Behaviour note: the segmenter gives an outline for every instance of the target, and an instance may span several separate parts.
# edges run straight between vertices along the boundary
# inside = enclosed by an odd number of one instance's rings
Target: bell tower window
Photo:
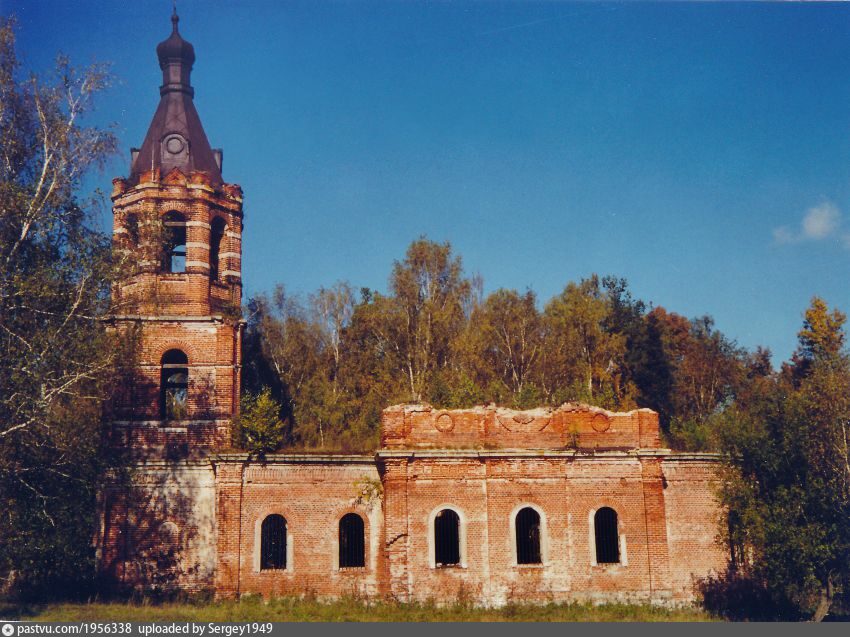
[[[168,351],[162,356],[161,371],[161,386],[160,405],[161,417],[165,420],[180,420],[186,418],[188,410],[188,360],[185,353],[177,349]]]
[[[164,221],[164,239],[162,271],[166,273],[184,273],[186,264],[186,221],[182,214],[172,211],[166,214]]]
[[[139,223],[138,218],[135,214],[131,214],[126,217],[125,225],[127,233],[128,245],[129,248],[138,248],[140,235],[139,234]]]
[[[220,266],[220,257],[222,241],[225,235],[226,225],[223,219],[217,217],[211,224],[211,231],[209,261],[210,269],[210,279],[216,281],[220,280],[222,270]]]

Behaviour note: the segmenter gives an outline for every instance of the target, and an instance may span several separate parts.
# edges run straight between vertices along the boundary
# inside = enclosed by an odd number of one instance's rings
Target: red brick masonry
[[[519,600],[633,600],[663,603],[692,601],[695,580],[725,566],[725,554],[716,540],[719,510],[714,495],[717,458],[709,454],[682,454],[659,448],[657,415],[648,409],[616,414],[584,405],[567,404],[555,410],[514,411],[489,407],[444,412],[424,405],[395,406],[383,411],[383,448],[374,456],[295,454],[272,455],[261,462],[240,454],[221,454],[203,463],[149,463],[139,468],[148,481],[132,489],[138,500],[155,511],[150,523],[105,529],[104,564],[127,583],[150,586],[139,574],[158,569],[140,566],[155,548],[133,549],[134,545],[179,529],[179,551],[171,582],[190,590],[213,587],[220,598],[258,592],[266,596],[292,594],[386,596],[401,600],[451,600],[461,597],[491,606]],[[461,560],[456,567],[435,566],[433,517],[447,507],[460,516]],[[365,567],[341,569],[338,562],[338,520],[349,511],[362,515],[365,531]],[[528,505],[540,514],[542,564],[517,565],[514,515]],[[287,526],[286,569],[260,569],[260,524],[271,513],[283,515]],[[617,511],[620,563],[596,565],[592,515],[604,505]],[[164,532],[151,530],[172,523]]]

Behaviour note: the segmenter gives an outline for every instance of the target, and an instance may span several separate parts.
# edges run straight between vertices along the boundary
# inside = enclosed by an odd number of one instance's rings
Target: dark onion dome
[[[177,168],[185,175],[198,171],[206,173],[210,181],[215,184],[222,184],[221,169],[221,150],[214,151],[210,146],[193,101],[194,93],[190,80],[191,71],[195,58],[194,47],[182,38],[178,31],[178,17],[175,12],[171,19],[173,27],[171,35],[157,46],[157,53],[163,76],[163,81],[160,90],[161,99],[140,149],[132,151],[130,179],[136,183],[142,174],[159,168],[162,177]]]
[[[179,18],[175,11],[171,18],[173,29],[171,35],[165,40],[158,45],[156,50],[161,68],[171,61],[179,61],[191,67],[195,60],[194,48],[192,44],[183,39],[179,33],[178,28]]]

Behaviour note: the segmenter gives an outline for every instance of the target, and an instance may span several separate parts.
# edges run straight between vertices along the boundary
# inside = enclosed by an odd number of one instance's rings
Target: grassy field
[[[240,601],[199,604],[129,604],[123,603],[53,604],[41,606],[0,606],[0,618],[45,621],[193,621],[197,622],[290,621],[414,622],[497,621],[583,622],[590,621],[638,621],[643,622],[668,621],[715,621],[714,617],[695,609],[667,609],[643,605],[614,604],[598,606],[580,604],[512,605],[499,609],[486,609],[463,605],[440,607],[430,604],[401,604],[381,602],[368,603],[357,600],[345,600],[324,603],[296,598],[280,598],[267,602],[254,598]]]

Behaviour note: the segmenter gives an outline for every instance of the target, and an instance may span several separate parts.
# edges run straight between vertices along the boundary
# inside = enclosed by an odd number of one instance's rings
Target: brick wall
[[[263,464],[247,463],[243,456],[222,457],[218,464],[218,595],[227,597],[254,592],[267,596],[313,593],[325,598],[353,594],[408,600],[452,601],[460,597],[479,603],[498,605],[513,601],[650,601],[656,603],[692,601],[696,579],[725,566],[723,551],[713,544],[718,509],[711,492],[716,464],[714,457],[638,451],[514,453],[489,450],[383,450],[376,459],[348,456],[271,456]],[[338,520],[345,512],[356,511],[366,520],[367,568],[342,572],[336,567]],[[289,544],[286,570],[261,571],[258,564],[258,524],[270,513],[279,513],[287,520]],[[460,566],[438,568],[434,562],[434,514],[445,507],[460,514],[463,541]],[[515,522],[517,512],[530,506],[541,515],[541,565],[517,565]],[[596,564],[592,515],[604,505],[617,511],[620,558],[619,564]],[[354,483],[365,476],[374,481],[380,474],[384,497],[370,508],[357,501]]]
[[[212,589],[216,567],[215,477],[210,463],[177,463],[155,461],[136,465],[131,475],[122,480],[113,475],[103,492],[102,501],[104,512],[100,543],[101,571],[113,579],[117,587],[157,592],[178,588],[188,592],[197,592]]]
[[[113,180],[113,243],[116,255],[123,260],[126,275],[113,289],[112,329],[126,348],[124,364],[113,395],[111,437],[113,444],[129,450],[139,458],[199,458],[230,445],[230,420],[238,413],[240,389],[241,333],[242,323],[239,317],[241,282],[242,191],[237,184],[213,185],[205,173],[196,172],[186,175],[175,169],[163,177],[157,169],[142,174],[135,185],[122,179]],[[186,412],[179,421],[163,422],[161,389],[163,355],[170,350],[181,350],[187,357],[188,381]],[[160,222],[173,211],[181,214],[185,222],[186,238],[185,273],[164,273],[160,264],[165,228]],[[211,228],[223,224],[218,261],[219,277],[211,277]]]
[[[244,456],[225,456],[218,465],[218,518],[219,530],[218,549],[220,569],[217,580],[218,594],[225,598],[247,593],[261,593],[267,596],[310,593],[323,597],[346,595],[376,597],[380,592],[381,575],[384,569],[382,508],[379,501],[370,502],[359,497],[358,483],[367,480],[377,484],[378,474],[373,457],[354,456],[281,455],[267,457],[263,463],[247,462]],[[260,569],[260,528],[264,519],[271,514],[282,515],[286,522],[287,556],[285,569]],[[365,526],[365,566],[361,568],[339,568],[339,519],[347,513],[360,514]]]
[[[117,259],[124,269],[124,277],[113,289],[110,327],[121,350],[121,367],[115,380],[108,437],[111,444],[127,453],[134,462],[126,476],[113,476],[102,492],[103,513],[99,545],[101,569],[121,586],[163,591],[173,588],[196,591],[213,587],[217,566],[216,474],[208,456],[230,445],[231,418],[238,413],[242,323],[239,317],[241,282],[242,191],[236,184],[213,185],[204,173],[185,175],[175,170],[164,176],[156,170],[142,174],[136,185],[121,179],[113,180],[113,247]],[[188,382],[185,414],[165,421],[161,393],[163,355],[171,349],[185,353]],[[165,229],[161,220],[173,210],[184,216],[186,235],[185,273],[163,273],[161,257]],[[219,278],[211,278],[211,229],[214,224],[225,224],[218,259]]]
[[[695,582],[694,574],[705,575],[711,572],[719,573],[724,570],[729,553],[719,540],[719,532],[722,521],[720,508],[716,497],[719,484],[716,459],[704,454],[671,454],[663,459],[662,468],[667,485],[664,491],[667,518],[672,590],[675,599],[687,599],[693,595]]]
[[[652,574],[667,568],[663,539],[657,536],[657,528],[664,529],[663,508],[648,535],[644,489],[657,486],[644,480],[642,459],[635,454],[613,452],[608,454],[518,455],[483,452],[476,454],[437,452],[427,455],[410,454],[407,459],[408,520],[392,520],[392,493],[386,492],[387,525],[408,526],[406,576],[410,598],[449,600],[460,594],[483,603],[498,604],[521,600],[541,601],[583,599],[599,600],[634,599],[660,601],[669,596],[669,581],[658,575],[653,589]],[[459,512],[466,536],[466,550],[459,567],[435,568],[432,557],[433,514],[445,506]],[[616,509],[619,519],[622,559],[619,565],[595,565],[591,521],[593,512],[604,505]],[[517,565],[514,527],[516,512],[529,505],[541,514],[541,565]],[[380,459],[397,461],[398,453],[386,452]],[[400,589],[403,582],[391,580],[390,585]]]
[[[138,184],[134,186],[122,179],[113,180],[113,244],[116,255],[125,263],[126,276],[113,290],[113,302],[116,314],[153,316],[201,316],[224,312],[233,314],[238,308],[241,297],[242,192],[238,185],[229,184],[213,187],[205,173],[195,172],[187,176],[175,169],[162,178],[158,169],[142,174]],[[164,228],[160,225],[167,213],[177,212],[185,219],[186,239],[185,273],[161,273],[160,262]],[[211,280],[210,271],[211,227],[218,220],[224,224],[224,234],[220,244],[218,262],[219,278]],[[135,241],[129,221],[135,219],[137,229]]]
[[[314,594],[324,598],[348,595],[427,601],[452,601],[459,598],[494,606],[513,601],[621,601],[682,602],[694,599],[694,581],[725,566],[725,553],[715,542],[719,512],[715,497],[717,458],[704,454],[676,454],[662,449],[402,449],[398,447],[380,450],[376,457],[276,454],[257,462],[241,454],[216,456],[211,464],[173,463],[142,465],[131,490],[112,490],[106,499],[105,562],[116,579],[141,586],[149,585],[162,523],[171,521],[182,531],[178,565],[188,565],[185,575],[172,563],[162,577],[175,578],[179,586],[193,591],[213,584],[220,598],[255,593],[265,595]],[[449,567],[436,566],[434,550],[434,518],[445,507],[457,512],[461,521],[461,564]],[[282,514],[287,524],[287,563],[285,569],[260,569],[260,526],[268,514]],[[366,567],[339,569],[339,518],[351,511],[364,520]],[[541,564],[517,564],[515,515],[524,507],[531,507],[541,516]],[[602,506],[616,510],[619,563],[597,564],[593,516]],[[368,500],[361,497],[364,484],[382,485],[383,498]]]
[[[647,409],[641,409],[628,412],[614,412],[586,405],[567,403],[555,409],[543,408],[522,411],[486,406],[460,410],[439,410],[427,405],[398,405],[384,410],[382,418],[382,445],[386,448],[517,448],[538,449],[571,447],[576,448],[658,448],[660,444],[657,413]]]
[[[127,318],[118,324],[137,323],[139,343],[132,366],[114,395],[116,420],[157,420],[161,417],[159,403],[162,358],[167,351],[177,349],[187,355],[189,372],[188,419],[208,419],[231,417],[238,405],[237,381],[235,360],[239,360],[241,343],[239,326],[215,317],[193,319],[171,320],[166,318],[132,321]]]

